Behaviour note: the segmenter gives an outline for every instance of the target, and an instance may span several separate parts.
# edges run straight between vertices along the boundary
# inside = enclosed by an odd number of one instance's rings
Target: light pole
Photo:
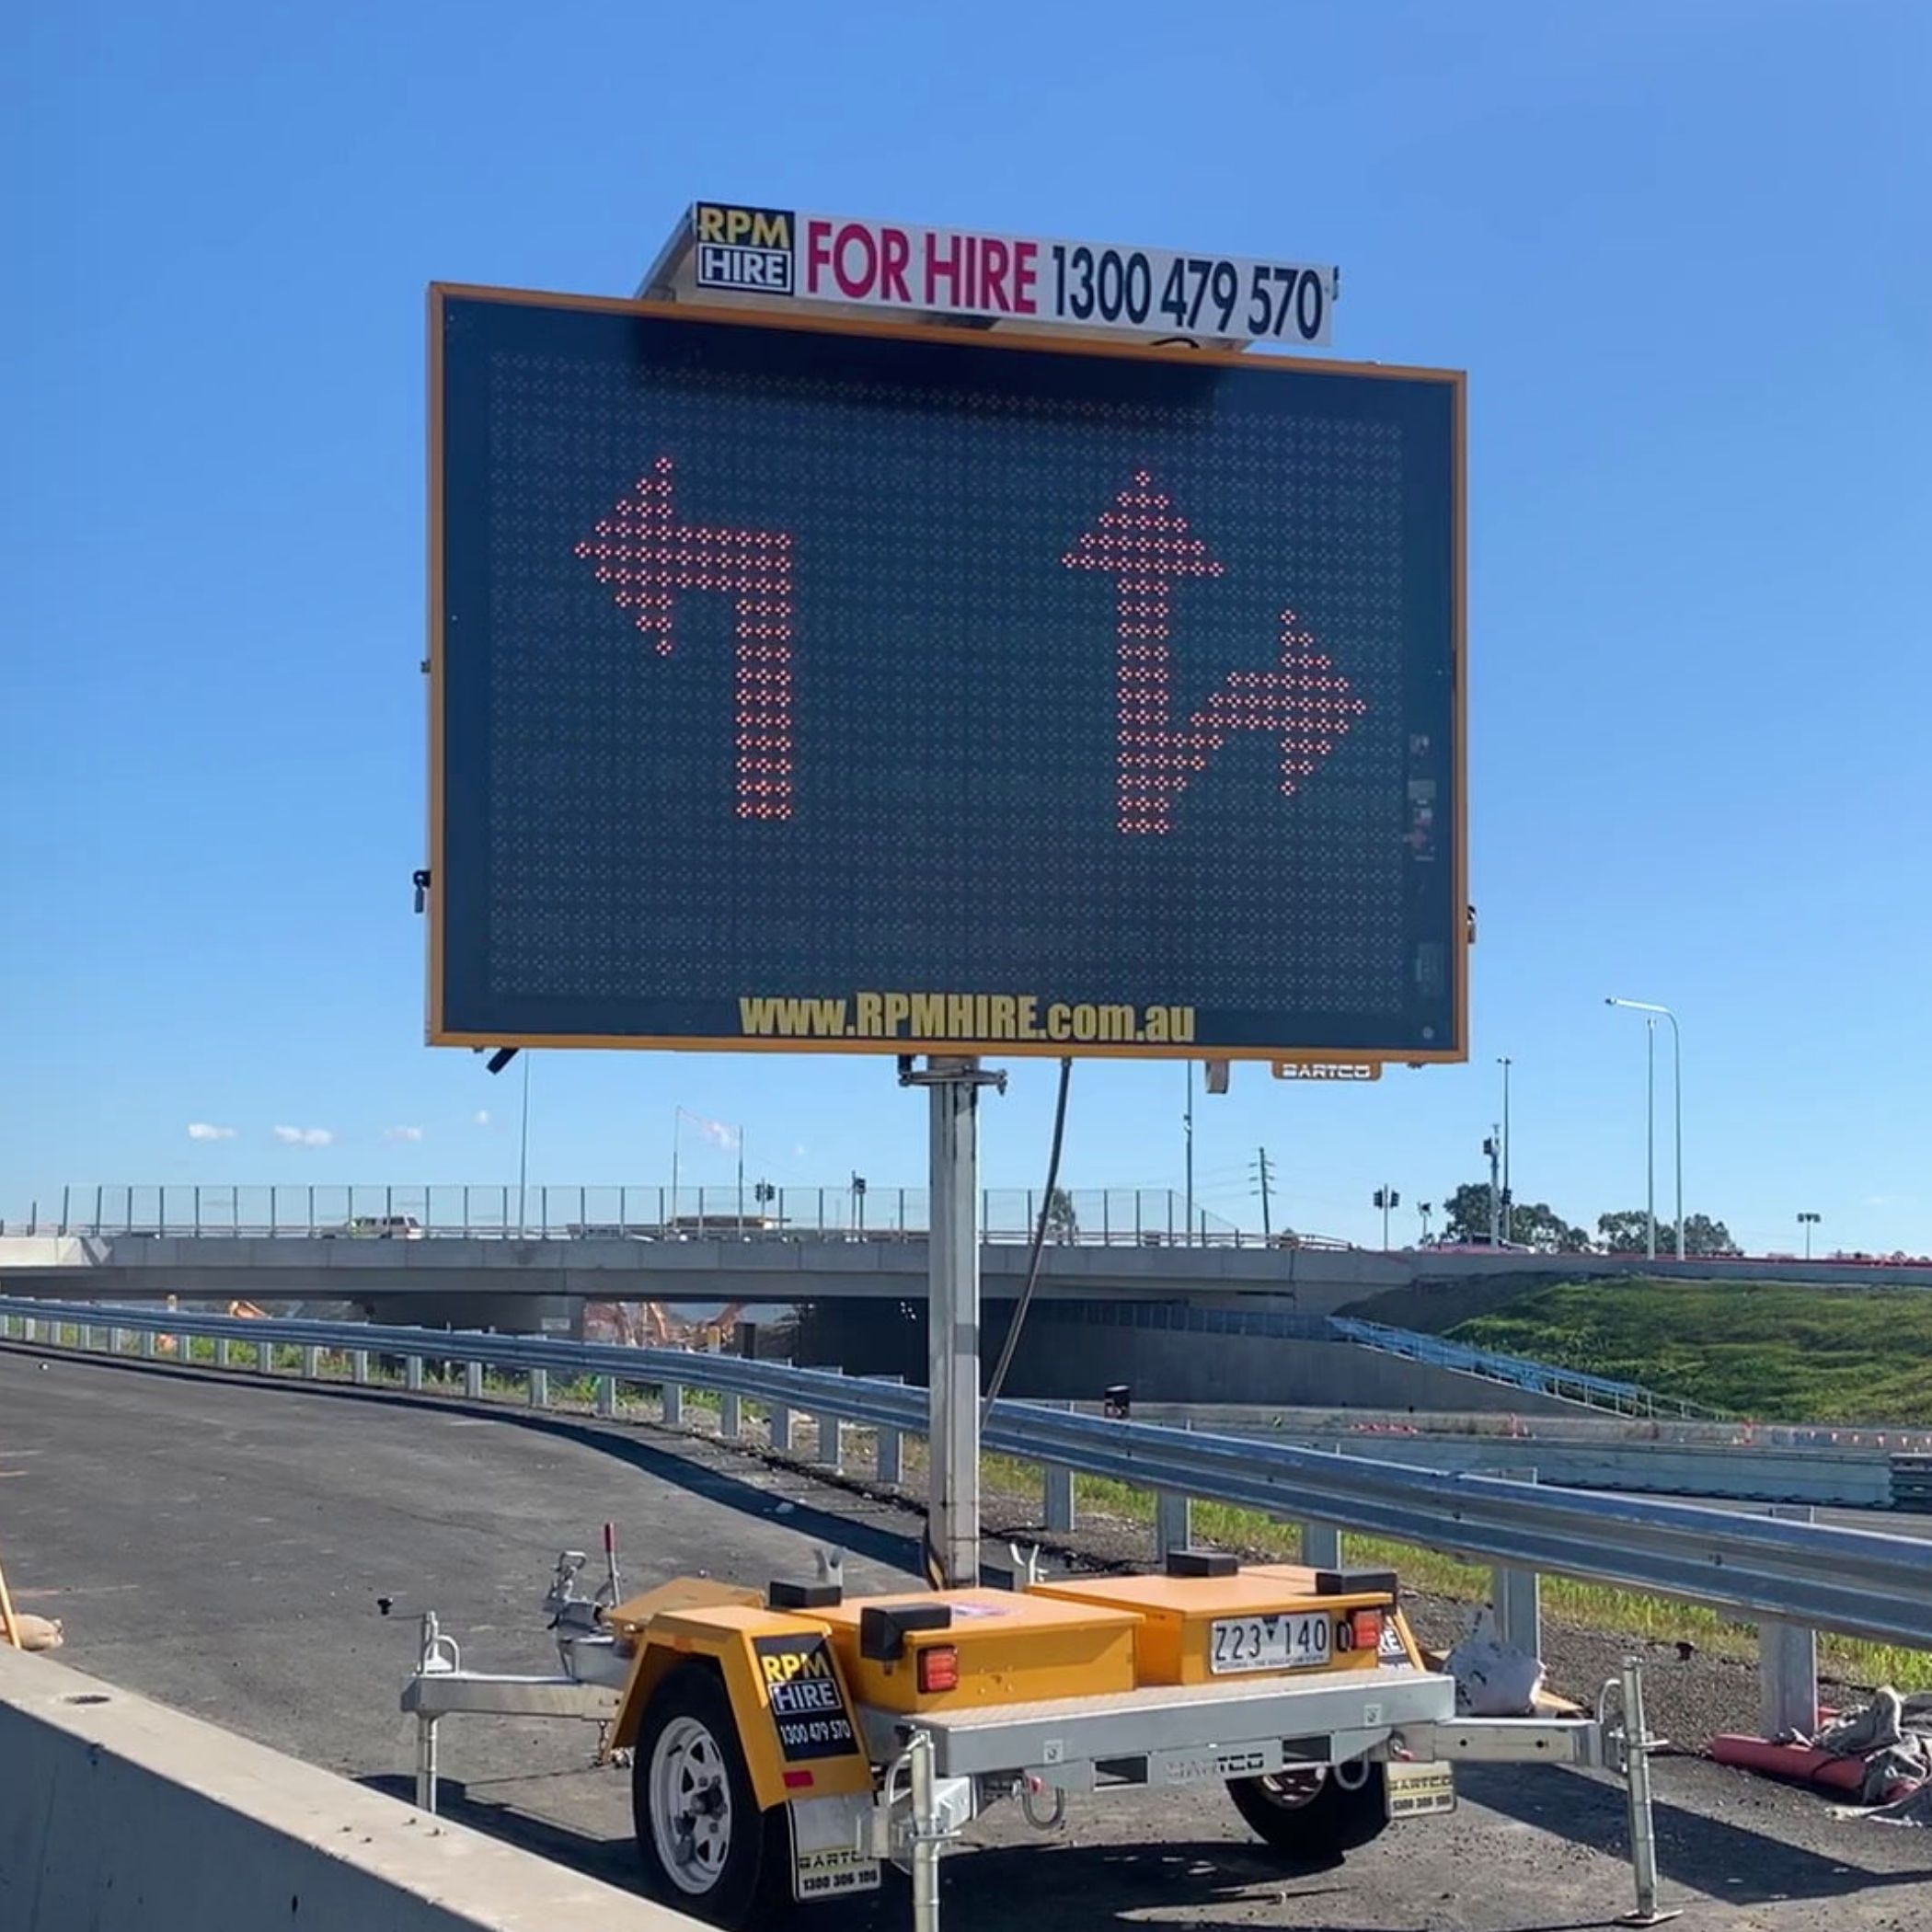
[[[1501,1126],[1501,1235],[1505,1244],[1511,1240],[1512,1225],[1512,1203],[1510,1173],[1510,1073],[1512,1063],[1509,1056],[1500,1056],[1498,1063],[1502,1070],[1502,1115]]]
[[[1430,1218],[1433,1211],[1433,1203],[1426,1202],[1421,1202],[1417,1204],[1421,1225],[1420,1243],[1425,1248],[1429,1245],[1430,1232]]]
[[[1668,1018],[1673,1029],[1673,1144],[1675,1169],[1675,1206],[1677,1259],[1685,1259],[1685,1225],[1683,1182],[1681,1058],[1681,1034],[1676,1015],[1667,1006],[1611,996],[1606,998],[1606,1004]],[[1654,1212],[1651,1216],[1651,1253],[1654,1258]],[[1646,1023],[1654,1033],[1654,1017]],[[1651,1090],[1654,1098],[1654,1071],[1651,1073]]]
[[[1821,1222],[1821,1214],[1815,1212],[1800,1211],[1796,1217],[1804,1229],[1805,1258],[1808,1262],[1812,1256],[1812,1228]]]

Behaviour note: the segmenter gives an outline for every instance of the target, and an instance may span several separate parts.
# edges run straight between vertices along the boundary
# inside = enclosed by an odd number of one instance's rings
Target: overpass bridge
[[[867,1374],[924,1376],[927,1263],[923,1196],[911,1190],[872,1196],[889,1225],[858,1225],[849,1190],[790,1190],[741,1217],[717,1189],[668,1200],[656,1190],[537,1190],[518,1216],[512,1190],[70,1190],[65,1230],[0,1237],[0,1294],[57,1300],[272,1302],[354,1307],[383,1322],[580,1335],[590,1303],[721,1304],[803,1309],[802,1358]],[[1120,1382],[1149,1399],[1553,1412],[1590,1399],[1399,1328],[1361,1333],[1340,1312],[1387,1291],[1624,1275],[1932,1286],[1932,1265],[1739,1259],[1685,1260],[1430,1249],[1381,1252],[1300,1236],[1260,1237],[1211,1220],[1186,1239],[1184,1213],[1166,1191],[1067,1196],[1042,1256],[1039,1302],[1015,1358],[1013,1389],[1033,1397],[1079,1400]],[[984,1347],[997,1350],[1026,1277],[1034,1196],[989,1192],[983,1206]]]

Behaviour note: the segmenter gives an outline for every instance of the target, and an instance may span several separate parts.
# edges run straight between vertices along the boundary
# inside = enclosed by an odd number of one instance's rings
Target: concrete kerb
[[[11,1932],[255,1932],[267,1924],[384,1927],[385,1932],[550,1932],[560,1924],[595,1925],[603,1932],[700,1932],[696,1920],[415,1808],[51,1661],[0,1648],[0,1922]]]

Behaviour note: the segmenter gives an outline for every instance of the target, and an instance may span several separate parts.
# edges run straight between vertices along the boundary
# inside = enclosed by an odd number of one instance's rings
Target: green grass
[[[1918,1290],[1639,1281],[1568,1284],[1543,1290],[1449,1329],[1453,1340],[1628,1381],[1763,1421],[1932,1424],[1932,1295]]]

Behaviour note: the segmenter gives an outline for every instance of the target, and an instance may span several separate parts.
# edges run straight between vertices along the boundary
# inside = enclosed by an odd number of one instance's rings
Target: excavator
[[[714,1351],[728,1346],[743,1306],[742,1302],[727,1305],[719,1314],[699,1323],[685,1322],[672,1316],[661,1303],[593,1303],[586,1310],[586,1328],[604,1329],[619,1345]]]

